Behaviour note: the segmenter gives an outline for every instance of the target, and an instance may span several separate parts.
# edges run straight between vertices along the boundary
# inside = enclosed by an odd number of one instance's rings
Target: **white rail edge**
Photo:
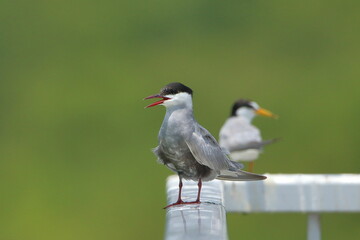
[[[265,174],[268,178],[264,181],[242,182],[220,181],[203,182],[201,198],[201,204],[175,206],[167,209],[165,237],[166,240],[189,239],[213,239],[224,240],[228,239],[226,223],[226,212],[254,213],[281,212],[299,212],[308,214],[308,240],[321,240],[320,214],[326,212],[360,212],[360,174]],[[177,199],[178,193],[178,176],[170,176],[167,181],[167,188],[168,204],[174,203]],[[197,183],[192,181],[184,181],[183,195],[183,201],[195,201],[197,192]]]

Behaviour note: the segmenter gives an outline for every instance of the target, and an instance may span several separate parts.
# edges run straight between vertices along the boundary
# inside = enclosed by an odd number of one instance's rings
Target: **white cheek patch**
[[[247,107],[242,107],[238,109],[237,108],[236,115],[239,116],[240,116],[250,120],[255,116],[254,110]]]
[[[164,97],[172,98],[166,101],[162,104],[168,107],[172,106],[185,105],[193,107],[192,106],[192,99],[191,95],[185,92],[184,92],[173,95],[167,95]]]
[[[250,112],[254,111],[253,110],[247,107],[242,107],[236,110],[236,115],[241,116],[246,116],[250,114]]]

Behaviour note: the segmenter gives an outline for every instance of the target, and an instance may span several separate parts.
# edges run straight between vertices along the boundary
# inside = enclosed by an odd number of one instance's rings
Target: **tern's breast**
[[[161,162],[165,164],[167,167],[176,172],[182,177],[186,179],[198,180],[200,177],[204,180],[211,180],[215,178],[215,174],[211,169],[206,166],[199,164],[194,157],[185,141],[194,133],[194,127],[196,123],[192,115],[192,112],[185,110],[183,111],[179,110],[172,112],[167,112],[159,133],[159,145],[155,152]]]

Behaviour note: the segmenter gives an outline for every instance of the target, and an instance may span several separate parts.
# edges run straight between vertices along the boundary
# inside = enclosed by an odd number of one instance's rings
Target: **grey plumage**
[[[179,190],[179,200],[174,205],[183,203],[181,199],[181,189],[182,185],[181,178],[199,181],[199,186],[198,199],[194,202],[199,202],[201,187],[201,180],[208,181],[218,178],[224,180],[239,181],[262,180],[267,178],[264,176],[242,171],[243,164],[231,161],[219,145],[213,136],[195,120],[193,113],[192,102],[192,90],[189,88],[179,83],[171,83],[163,88],[158,95],[151,96],[147,98],[161,98],[163,99],[148,106],[163,105],[166,107],[166,113],[158,135],[158,140],[159,144],[153,151],[157,157],[159,162],[165,165],[171,170],[177,173],[180,179]]]
[[[262,140],[259,142],[250,142],[246,144],[237,146],[233,146],[228,149],[229,152],[237,151],[241,151],[251,149],[262,150],[262,148],[266,145],[274,143],[280,140],[279,138],[272,138],[274,139]]]
[[[249,173],[241,171],[243,165],[230,160],[220,147],[214,137],[194,119],[191,100],[191,95],[185,93],[177,98],[177,104],[166,105],[167,101],[163,103],[166,107],[166,113],[158,136],[159,146],[154,149],[154,152],[158,158],[159,162],[165,164],[168,168],[177,173],[184,179],[190,179],[196,181],[200,178],[205,181],[212,180],[219,176],[225,180],[256,180],[265,179],[264,176]]]

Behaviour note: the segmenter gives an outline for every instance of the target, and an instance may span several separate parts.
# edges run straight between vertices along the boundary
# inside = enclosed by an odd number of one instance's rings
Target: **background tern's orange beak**
[[[261,108],[257,109],[255,112],[256,114],[264,116],[273,118],[277,119],[279,117],[275,114],[274,114],[271,112],[265,109]]]
[[[144,108],[147,108],[152,107],[163,103],[165,101],[169,99],[170,99],[170,98],[159,95],[154,95],[144,98],[144,100],[148,99],[157,98],[162,98],[162,99],[149,105]]]

